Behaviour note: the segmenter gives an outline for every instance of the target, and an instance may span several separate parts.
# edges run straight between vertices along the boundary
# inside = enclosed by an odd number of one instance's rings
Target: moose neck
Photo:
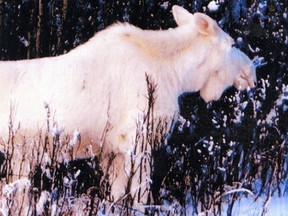
[[[198,34],[193,27],[189,26],[182,26],[174,29],[154,31],[152,30],[146,30],[141,32],[136,36],[130,36],[130,40],[139,45],[139,46],[152,54],[153,57],[159,58],[159,60],[172,60],[179,57],[179,56],[184,54],[189,48],[193,44],[194,38],[196,38]]]
[[[163,37],[158,41],[162,41],[157,45],[158,50],[162,50],[161,51],[162,58],[168,61],[171,63],[175,72],[174,74],[180,82],[179,87],[181,86],[180,92],[193,92],[197,91],[203,87],[203,82],[209,75],[205,68],[210,54],[213,52],[213,48],[210,43],[211,39],[207,36],[204,36],[198,33],[197,29],[193,28],[193,26],[181,26],[174,29],[163,32],[159,31],[159,35]]]
[[[191,92],[198,91],[203,85],[203,80],[207,78],[208,73],[202,73],[205,66],[205,62],[207,61],[207,57],[213,48],[209,44],[209,37],[201,35],[192,25],[187,25],[185,26],[181,26],[174,29],[161,31],[154,31],[148,30],[140,32],[140,34],[131,36],[130,40],[137,44],[151,56],[159,62],[161,62],[167,66],[172,67],[175,72],[174,75],[174,79],[179,81],[178,86],[180,88],[178,92]],[[197,83],[195,86],[195,79]]]

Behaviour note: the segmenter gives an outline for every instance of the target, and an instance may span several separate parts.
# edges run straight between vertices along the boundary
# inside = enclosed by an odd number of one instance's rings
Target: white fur
[[[133,149],[133,141],[136,129],[136,120],[143,111],[147,109],[147,92],[145,74],[149,74],[157,84],[157,99],[155,105],[155,115],[159,117],[166,116],[170,117],[178,112],[177,98],[181,93],[198,91],[206,102],[219,99],[223,91],[233,84],[241,90],[249,86],[253,87],[256,80],[254,67],[250,59],[243,52],[231,47],[234,42],[231,37],[222,31],[212,19],[205,15],[200,13],[191,14],[179,6],[174,6],[172,11],[178,27],[174,29],[162,31],[143,30],[128,24],[116,24],[98,33],[85,44],[62,56],[30,60],[0,62],[0,69],[1,82],[0,87],[0,122],[1,136],[5,139],[5,134],[8,134],[8,122],[11,104],[14,108],[14,127],[20,123],[21,134],[32,136],[36,134],[40,128],[46,125],[47,110],[49,110],[54,123],[66,134],[73,136],[74,131],[80,131],[82,148],[78,151],[78,158],[84,155],[84,148],[92,144],[95,153],[103,143],[103,134],[108,125],[110,129],[106,137],[106,151],[124,154],[121,158],[126,162],[131,159],[125,155]],[[124,185],[117,185],[112,191],[116,197],[123,192]],[[50,131],[56,126],[50,121]]]

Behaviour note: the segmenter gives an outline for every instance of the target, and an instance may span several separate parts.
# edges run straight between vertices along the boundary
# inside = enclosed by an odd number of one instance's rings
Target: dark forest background
[[[288,81],[288,0],[218,0],[218,10],[210,10],[208,4],[212,1],[200,0],[177,0],[165,1],[143,0],[111,1],[97,0],[0,0],[0,59],[5,60],[18,60],[60,55],[85,42],[97,32],[118,21],[131,23],[144,29],[167,29],[176,25],[171,14],[171,7],[175,4],[181,5],[191,12],[204,12],[216,20],[223,30],[230,34],[236,41],[238,47],[253,59],[257,68],[258,83],[256,88],[245,92],[238,92],[233,86],[227,90],[219,101],[207,104],[199,97],[198,93],[181,95],[178,100],[182,115],[187,121],[178,124],[168,145],[153,152],[155,159],[153,178],[154,182],[153,189],[155,203],[175,203],[175,199],[185,209],[189,204],[195,207],[195,212],[209,209],[216,206],[221,209],[220,200],[225,200],[228,204],[227,215],[231,214],[235,200],[246,195],[245,192],[226,193],[234,189],[247,189],[253,192],[256,196],[283,196],[288,193]],[[161,163],[164,157],[165,164]]]

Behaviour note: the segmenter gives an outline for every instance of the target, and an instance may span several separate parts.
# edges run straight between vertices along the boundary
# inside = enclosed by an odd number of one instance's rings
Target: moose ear
[[[193,15],[183,8],[177,5],[174,5],[172,8],[172,13],[175,20],[178,26],[184,25],[187,24],[193,20]]]
[[[194,21],[197,29],[201,34],[209,36],[215,36],[219,34],[219,29],[220,29],[218,25],[217,25],[215,21],[208,16],[202,13],[195,13],[194,16]]]

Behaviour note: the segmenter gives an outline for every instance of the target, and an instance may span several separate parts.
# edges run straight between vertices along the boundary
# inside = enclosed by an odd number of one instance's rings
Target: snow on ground
[[[232,213],[233,216],[257,216],[262,215],[265,203],[265,198],[259,197],[256,201],[251,197],[246,197],[248,198],[243,198],[235,202]],[[266,205],[267,205],[267,212],[263,215],[268,216],[283,216],[288,215],[288,195],[282,196],[284,197],[273,196]],[[223,210],[222,211],[223,215],[226,215],[227,210],[227,206],[224,206]]]

